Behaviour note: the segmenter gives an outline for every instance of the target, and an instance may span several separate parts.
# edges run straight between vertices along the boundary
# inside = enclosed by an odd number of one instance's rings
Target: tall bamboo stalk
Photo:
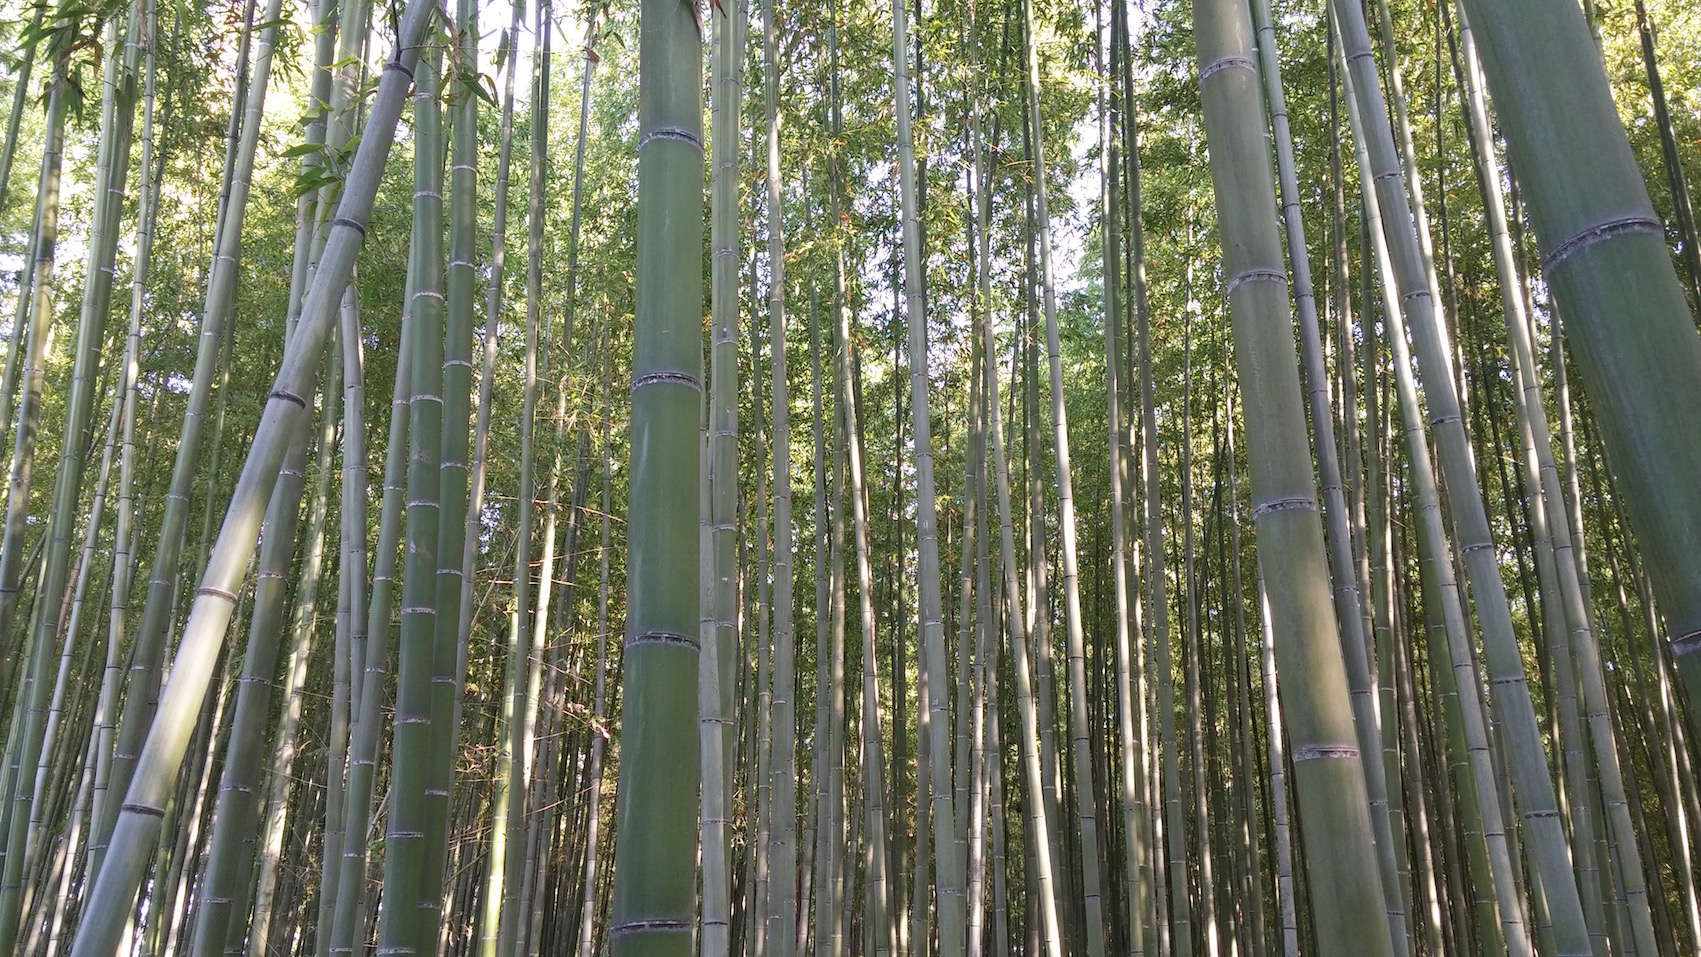
[[[707,457],[709,565],[704,569],[704,632],[712,653],[701,660],[698,685],[702,769],[701,822],[703,854],[702,919],[704,957],[726,957],[730,950],[732,888],[728,828],[732,812],[733,672],[738,636],[736,581],[736,504],[738,496],[738,382],[737,331],[739,306],[738,147],[742,125],[742,63],[745,25],[741,4],[711,6],[713,85],[711,93],[713,156],[711,175],[711,296],[710,387],[707,412]]]
[[[506,283],[506,238],[513,138],[514,89],[520,61],[514,51],[524,16],[525,4],[514,3],[507,33],[508,68],[505,72],[492,240],[491,277],[486,303],[486,322],[472,469],[469,481],[468,529],[462,561],[462,592],[458,643],[464,647],[471,638],[475,603],[472,594],[478,535],[471,523],[482,522],[497,352]],[[479,957],[494,957],[499,946],[507,847],[506,819],[509,803],[507,775],[498,766],[487,801],[494,826],[480,891],[482,899],[474,930]]]
[[[964,874],[966,867],[956,843],[956,812],[951,784],[951,729],[946,679],[948,672],[945,651],[931,421],[925,281],[912,130],[907,9],[904,0],[894,0],[892,7],[894,72],[893,76],[902,220],[905,312],[908,320],[908,358],[913,451],[915,464],[920,630],[923,678],[928,774],[928,817],[932,827],[932,854],[935,870],[940,957],[959,957],[965,944],[966,913]]]
[[[432,720],[432,681],[437,593],[436,584],[440,506],[440,454],[443,419],[444,281],[442,214],[441,47],[433,44],[420,58],[413,101],[415,137],[413,229],[409,255],[416,281],[411,295],[412,339],[409,440],[400,627],[397,646],[395,715],[392,742],[391,798],[385,822],[384,883],[389,892],[379,898],[379,947],[402,954],[427,950],[436,939],[436,901],[423,899],[427,885],[425,792]]]
[[[1021,569],[1015,553],[1009,460],[1006,455],[998,377],[995,366],[997,344],[991,317],[992,270],[990,260],[990,232],[992,197],[985,150],[976,150],[978,253],[976,259],[979,301],[988,305],[979,312],[979,334],[988,365],[987,386],[988,430],[996,479],[1002,580],[1005,609],[1004,622],[1016,688],[1020,740],[1018,750],[1025,790],[1024,802],[1030,830],[1029,843],[1035,881],[1030,897],[1039,916],[1037,933],[1047,957],[1062,957],[1062,937],[1056,893],[1052,830],[1057,824],[1043,798],[1045,788],[1033,678],[1030,665],[1027,622],[1022,604]]]
[[[1305,820],[1338,822],[1329,832],[1315,826],[1302,834],[1320,954],[1394,953],[1388,925],[1377,909],[1383,903],[1360,753],[1353,733],[1349,693],[1329,591],[1326,558],[1310,461],[1292,451],[1305,448],[1305,427],[1275,212],[1275,186],[1270,175],[1249,12],[1228,0],[1195,0],[1193,8],[1201,90],[1219,222],[1224,236],[1224,268],[1241,383],[1245,391],[1247,447],[1261,576],[1267,584],[1267,613],[1281,673],[1306,690],[1284,701],[1297,794]]]
[[[764,95],[767,117],[766,146],[766,199],[768,218],[769,307],[773,462],[773,675],[770,722],[772,726],[770,868],[780,878],[769,882],[766,906],[767,938],[774,957],[794,957],[797,933],[796,894],[796,697],[797,683],[793,613],[794,588],[791,472],[790,397],[788,386],[786,330],[786,242],[782,169],[780,81],[776,0],[764,0]]]
[[[696,490],[704,467],[698,427],[702,391],[701,288],[703,197],[701,30],[696,7],[660,0],[643,0],[639,57],[638,244],[636,320],[632,375],[630,502],[643,505],[628,508],[628,603],[623,676],[623,721],[613,895],[609,926],[614,954],[687,954],[692,950],[696,857],[693,838],[700,773],[696,705],[700,651]]]
[[[450,805],[460,733],[461,693],[465,672],[465,643],[460,639],[469,513],[471,398],[476,269],[479,93],[477,8],[473,0],[458,0],[448,57],[451,94],[449,243],[443,289],[445,339],[442,356],[442,431],[438,458],[439,498],[434,634],[432,642],[431,717],[428,757],[425,773],[425,849],[420,898],[422,904],[441,902],[447,864]]]
[[[606,716],[607,648],[610,600],[609,575],[612,464],[610,368],[609,350],[603,349],[602,356],[603,367],[601,388],[602,418],[601,515],[599,525],[599,580],[596,649],[596,668],[592,718],[594,723],[589,770],[585,773],[589,782],[583,902],[577,954],[581,957],[593,957],[594,923],[598,898],[598,862],[604,749],[608,733],[603,726]],[[606,333],[606,320],[602,325]]]
[[[26,313],[20,303],[20,325],[27,318],[27,337],[22,362],[22,401],[18,408],[9,475],[3,541],[0,545],[0,643],[0,686],[10,686],[14,658],[20,656],[24,646],[14,638],[13,624],[18,610],[24,526],[40,420],[46,357],[50,342],[53,307],[53,273],[56,264],[65,124],[66,54],[58,54],[50,87],[32,254],[30,302]]]
[[[1268,0],[1254,0],[1252,11],[1258,38],[1259,62],[1274,132],[1284,231],[1298,314],[1302,360],[1313,437],[1321,477],[1333,598],[1341,632],[1342,656],[1350,686],[1355,730],[1361,756],[1381,753],[1383,730],[1377,711],[1376,690],[1366,653],[1371,646],[1364,631],[1365,618],[1352,550],[1348,511],[1332,415],[1306,237],[1299,199],[1300,194],[1276,41]],[[1396,840],[1403,848],[1404,834],[1396,835],[1389,798],[1400,786],[1396,767],[1364,759],[1365,780],[1390,933],[1398,953],[1411,954],[1413,946],[1409,929],[1410,900],[1396,856]]]

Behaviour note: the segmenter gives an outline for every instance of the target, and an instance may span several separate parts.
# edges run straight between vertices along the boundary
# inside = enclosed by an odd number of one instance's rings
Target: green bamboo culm
[[[379,901],[379,947],[387,953],[405,954],[434,950],[437,923],[436,900],[426,901],[423,894],[437,883],[426,879],[426,776],[430,758],[433,720],[432,675],[436,629],[440,475],[439,460],[443,423],[444,273],[442,238],[442,135],[439,96],[441,48],[434,46],[420,59],[413,102],[415,142],[413,229],[410,260],[417,281],[411,297],[412,318],[411,394],[401,618],[398,646],[390,805],[385,825],[384,892]]]
[[[674,0],[643,0],[640,15],[636,303],[631,388],[627,596],[617,817],[609,938],[616,957],[687,955],[693,951],[696,900],[699,751],[697,704],[700,627],[698,486],[703,466],[699,427],[702,392],[703,239],[702,40],[698,5]]]
[[[1390,955],[1394,952],[1385,910],[1362,769],[1332,601],[1300,387],[1252,27],[1248,8],[1235,0],[1193,0],[1193,14],[1203,112],[1224,256],[1223,270],[1233,327],[1236,363],[1245,397],[1247,445],[1261,577],[1269,585],[1267,613],[1279,668],[1293,693],[1283,696],[1295,786],[1303,819],[1333,824],[1303,833],[1319,955]]]
[[[441,372],[442,426],[439,460],[439,518],[431,692],[431,722],[425,780],[426,820],[422,902],[440,900],[447,865],[450,797],[454,788],[455,758],[459,738],[460,696],[465,669],[460,627],[468,530],[470,435],[474,335],[478,128],[477,11],[473,0],[458,0],[448,75],[452,92],[451,119],[449,242],[444,292],[444,341]],[[435,946],[435,940],[421,942],[428,949]]]
[[[1509,602],[1463,420],[1452,363],[1446,316],[1423,262],[1420,213],[1413,192],[1404,187],[1402,171],[1362,10],[1356,3],[1335,2],[1335,21],[1346,62],[1346,90],[1357,108],[1355,134],[1361,181],[1374,184],[1366,199],[1378,206],[1391,268],[1382,275],[1385,294],[1398,293],[1398,306],[1387,314],[1402,416],[1415,426],[1420,405],[1416,387],[1405,382],[1411,367],[1407,353],[1416,353],[1424,391],[1421,405],[1446,487],[1452,491],[1446,502],[1482,637],[1482,658],[1508,774],[1515,784],[1512,793],[1551,918],[1552,933],[1562,953],[1578,953],[1588,948],[1588,924],[1572,863],[1518,645]],[[1423,432],[1409,429],[1409,442],[1424,442]]]
[[[325,345],[365,233],[380,179],[420,53],[419,40],[435,7],[429,0],[410,0],[398,26],[396,48],[385,68],[371,106],[367,132],[353,158],[324,252],[296,332],[283,358],[184,628],[176,659],[113,829],[106,861],[89,894],[72,949],[73,957],[111,957],[118,951],[135,897],[154,854],[167,805],[200,712],[245,572],[256,547],[261,517],[274,485],[286,447],[306,410],[305,395],[311,394]]]
[[[768,226],[771,395],[773,448],[773,658],[771,708],[772,728],[770,856],[773,874],[788,875],[796,872],[798,853],[797,831],[796,724],[797,670],[795,652],[790,410],[786,337],[786,243],[782,162],[778,3],[764,0],[764,89],[766,112],[766,189]],[[766,906],[766,935],[773,957],[796,957],[796,881],[783,878],[769,882]]]
[[[712,149],[710,231],[712,250],[710,269],[711,330],[706,462],[709,501],[704,509],[706,564],[700,568],[703,592],[700,629],[710,653],[701,659],[698,694],[701,773],[702,887],[702,957],[726,957],[730,950],[732,884],[728,841],[732,783],[730,755],[734,754],[733,669],[737,643],[737,544],[736,505],[738,498],[738,350],[740,229],[738,220],[739,132],[742,127],[742,72],[734,67],[742,58],[746,27],[740,3],[712,6],[709,12],[712,37]]]
[[[1701,563],[1694,560],[1701,543],[1701,443],[1695,442],[1695,423],[1701,420],[1701,342],[1665,238],[1664,225],[1654,210],[1581,9],[1529,0],[1468,0],[1463,5],[1474,29],[1488,83],[1541,253],[1541,261],[1600,430],[1609,466],[1618,482],[1690,701],[1691,731],[1701,728]]]
[[[917,542],[919,565],[919,606],[923,700],[918,705],[927,710],[919,733],[926,733],[930,800],[927,814],[932,826],[932,856],[937,868],[938,941],[940,957],[958,957],[965,947],[966,904],[964,886],[966,864],[956,840],[957,811],[951,786],[951,717],[946,695],[947,659],[945,652],[931,418],[929,405],[928,342],[920,199],[912,134],[908,23],[905,0],[893,0],[892,7],[895,102],[902,220],[905,309],[908,329],[908,364],[913,447],[916,478]],[[925,851],[917,849],[917,862],[924,860]],[[925,901],[916,909],[926,913]],[[928,835],[917,833],[918,842]],[[1091,832],[1083,840],[1092,842]]]
[[[509,614],[509,647],[505,675],[505,729],[496,773],[505,777],[504,801],[497,826],[503,831],[497,953],[505,957],[515,950],[522,934],[521,911],[525,856],[524,840],[530,778],[530,760],[536,709],[533,687],[534,655],[537,651],[532,590],[532,556],[536,503],[536,413],[539,395],[540,326],[546,319],[543,310],[543,216],[548,157],[548,110],[532,109],[528,188],[526,301],[518,489],[513,580],[513,605]],[[551,4],[542,0],[534,6],[538,45],[533,57],[532,104],[548,104],[552,32]]]
[[[514,90],[519,63],[511,48],[523,22],[525,5],[515,2],[503,44],[509,51],[501,113],[497,172],[494,192],[495,213],[492,225],[490,275],[485,314],[486,324],[470,486],[468,512],[469,522],[479,522],[483,510],[496,363],[503,310],[507,226],[514,126]],[[508,803],[506,774],[496,774],[489,800],[492,820],[496,822],[489,851],[485,857],[476,932],[478,957],[494,957],[501,928],[502,880],[505,872],[506,840],[505,819]],[[472,569],[480,536],[469,531],[464,542],[461,616],[458,641],[463,645],[471,638],[474,607]]]
[[[29,96],[30,79],[36,59],[35,54],[41,38],[41,24],[47,9],[47,3],[32,4],[34,12],[29,25],[23,29],[23,42],[13,80],[12,102],[8,115],[4,142],[0,149],[0,210],[4,209],[9,193],[10,178],[19,138],[19,128]],[[0,416],[1,423],[8,417]]]
[[[1302,365],[1324,500],[1326,535],[1337,621],[1340,625],[1342,655],[1352,693],[1355,729],[1362,756],[1380,752],[1382,736],[1368,656],[1360,589],[1352,557],[1348,512],[1341,474],[1341,461],[1335,434],[1304,225],[1277,44],[1268,0],[1254,0],[1251,6],[1257,33],[1259,58],[1274,135],[1284,228],[1298,314]],[[1409,903],[1401,888],[1395,850],[1401,847],[1389,805],[1389,781],[1398,792],[1397,766],[1385,769],[1383,761],[1364,761],[1366,787],[1391,936],[1398,953],[1410,954]]]

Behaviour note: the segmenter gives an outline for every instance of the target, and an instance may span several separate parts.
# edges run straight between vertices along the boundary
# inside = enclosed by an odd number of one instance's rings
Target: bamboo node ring
[[[353,229],[358,232],[363,241],[367,233],[365,225],[355,220],[344,217],[338,217],[332,220],[332,226],[344,226]]]
[[[1359,749],[1353,746],[1335,745],[1309,745],[1296,748],[1293,753],[1292,759],[1295,763],[1312,760],[1327,759],[1357,759],[1360,755]]]
[[[1625,235],[1640,233],[1664,234],[1664,225],[1658,220],[1649,216],[1635,215],[1613,219],[1587,227],[1571,237],[1559,243],[1542,258],[1543,271],[1550,271],[1566,259],[1603,241]]]
[[[1315,511],[1316,503],[1314,498],[1306,496],[1277,499],[1261,503],[1254,507],[1253,512],[1254,519],[1279,511],[1295,509],[1306,509]]]
[[[700,650],[699,638],[682,632],[662,631],[653,630],[638,633],[631,636],[626,642],[627,646],[646,644],[659,644],[685,646],[695,650]]]
[[[150,805],[138,803],[126,802],[121,805],[121,811],[164,819],[164,809]]]
[[[643,386],[657,384],[674,384],[687,386],[700,393],[702,388],[697,377],[684,372],[664,370],[644,374],[635,378],[630,391],[635,392]]]
[[[1285,283],[1286,279],[1285,273],[1279,270],[1265,269],[1252,269],[1241,272],[1230,279],[1225,288],[1225,295],[1230,295],[1241,286],[1255,282],[1276,282]]]
[[[1674,638],[1670,643],[1674,657],[1683,657],[1701,650],[1701,631],[1696,631]]]
[[[617,924],[610,929],[611,934],[618,936],[637,934],[666,933],[670,934],[691,931],[691,921],[676,919],[640,919]]]
[[[1252,72],[1254,69],[1253,61],[1248,57],[1237,55],[1228,55],[1212,62],[1202,67],[1199,72],[1198,81],[1201,85],[1209,77],[1224,70],[1234,68],[1242,68]]]
[[[637,150],[641,154],[645,147],[654,140],[670,140],[687,144],[696,149],[699,154],[703,153],[704,149],[699,135],[683,128],[670,126],[661,126],[646,132],[640,139]]]
[[[279,398],[293,403],[303,409],[307,409],[307,403],[304,398],[286,389],[276,389],[270,393],[269,398]]]

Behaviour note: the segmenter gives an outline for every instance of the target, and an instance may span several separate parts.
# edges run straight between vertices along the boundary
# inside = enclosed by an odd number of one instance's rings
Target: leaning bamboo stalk
[[[1653,953],[1653,930],[1641,862],[1626,803],[1624,781],[1610,727],[1600,653],[1574,558],[1570,517],[1557,466],[1522,294],[1506,222],[1499,172],[1488,149],[1493,140],[1482,92],[1474,33],[1461,10],[1459,32],[1470,127],[1502,294],[1506,329],[1519,395],[1518,408],[1523,425],[1524,464],[1527,485],[1540,493],[1540,505],[1531,517],[1541,546],[1541,538],[1550,540],[1551,561],[1545,562],[1559,581],[1544,593],[1560,613],[1557,623],[1570,641],[1558,643],[1551,656],[1561,690],[1562,722],[1568,716],[1572,724],[1566,750],[1582,747],[1574,701],[1567,716],[1564,712],[1573,659],[1580,672],[1589,733],[1600,775],[1608,827],[1626,857],[1622,873],[1630,911],[1632,936],[1638,950]],[[1589,807],[1574,798],[1571,805],[1574,818]],[[1591,833],[1583,823],[1575,823],[1576,834]]]
[[[1406,439],[1408,463],[1417,493],[1419,550],[1441,604],[1440,616],[1460,713],[1468,779],[1477,800],[1494,891],[1499,907],[1502,932],[1513,957],[1527,957],[1530,951],[1529,929],[1522,917],[1509,836],[1503,824],[1501,795],[1489,747],[1487,727],[1473,661],[1475,656],[1449,549],[1433,467],[1416,398],[1416,388],[1404,333],[1390,317],[1387,322],[1402,428]],[[1386,317],[1398,316],[1396,289],[1379,203],[1369,178],[1361,178],[1367,231],[1374,252]],[[1344,72],[1349,120],[1354,132],[1354,148],[1361,170],[1368,168],[1366,137],[1362,135],[1359,102],[1354,95],[1354,75]]]
[[[322,259],[298,327],[285,354],[188,619],[170,679],[162,691],[158,711],[114,829],[107,863],[97,878],[72,950],[74,957],[106,957],[114,952],[163,821],[161,815],[178,771],[235,603],[234,596],[257,540],[261,504],[269,498],[288,442],[304,412],[326,340],[370,215],[379,176],[388,154],[419,53],[418,39],[433,8],[426,0],[412,0],[399,24],[397,50],[384,72],[372,105],[367,133],[354,157]]]
[[[1348,508],[1342,480],[1341,461],[1334,428],[1306,236],[1299,201],[1300,193],[1276,39],[1268,0],[1254,0],[1252,10],[1259,41],[1257,46],[1275,142],[1284,231],[1298,314],[1302,363],[1323,495],[1333,599],[1341,632],[1342,656],[1350,683],[1355,731],[1361,755],[1380,754],[1384,735],[1380,722],[1393,720],[1392,714],[1378,719],[1376,689],[1367,656],[1370,645],[1364,632],[1365,617],[1352,550]],[[1396,856],[1396,837],[1389,797],[1400,788],[1396,765],[1365,759],[1363,766],[1390,933],[1399,953],[1413,952],[1409,927],[1410,900]]]
[[[1507,734],[1513,750],[1504,757],[1516,784],[1515,796],[1553,918],[1555,937],[1564,953],[1588,949],[1588,930],[1561,822],[1556,814],[1557,804],[1511,619],[1511,614],[1460,410],[1444,318],[1425,277],[1418,235],[1382,98],[1362,11],[1349,3],[1334,4],[1348,67],[1349,88],[1358,108],[1363,180],[1372,182],[1394,273],[1383,277],[1399,291],[1399,317],[1411,328],[1424,385],[1424,398],[1449,494],[1448,502],[1483,632],[1484,654],[1498,726]],[[1399,374],[1407,374],[1405,328],[1396,322],[1390,335]],[[1402,387],[1401,408],[1417,403],[1416,391]]]
[[[1268,619],[1278,659],[1297,692],[1284,700],[1284,716],[1292,742],[1296,791],[1305,820],[1338,822],[1329,829],[1314,827],[1302,834],[1320,954],[1394,953],[1389,928],[1377,905],[1383,903],[1362,766],[1365,757],[1356,746],[1347,682],[1329,588],[1321,522],[1317,519],[1316,484],[1308,457],[1293,452],[1306,447],[1304,416],[1275,211],[1275,185],[1270,173],[1249,12],[1229,0],[1196,0],[1193,7],[1201,92],[1217,210],[1224,239],[1224,268],[1246,419],[1247,447],[1261,576],[1267,584]]]
[[[192,947],[196,957],[221,955],[231,940],[240,947],[245,936],[252,883],[257,803],[264,786],[261,777],[267,730],[270,724],[277,661],[293,564],[310,438],[305,422],[293,435],[266,513],[248,639],[242,658],[243,668],[231,720],[230,740],[214,807],[211,842],[205,876],[199,884]],[[328,94],[328,65],[334,49],[335,31],[322,30],[315,45],[314,98],[322,103]],[[297,213],[295,274],[304,274],[311,251],[311,221]],[[325,125],[312,123],[307,141],[322,142]],[[327,4],[312,11],[316,22],[323,22]],[[309,157],[302,165],[309,169],[319,158]]]

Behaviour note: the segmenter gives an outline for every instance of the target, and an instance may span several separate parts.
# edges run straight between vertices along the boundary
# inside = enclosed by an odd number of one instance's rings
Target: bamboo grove
[[[1700,954],[1701,709],[1701,250],[1687,178],[1701,163],[1701,15],[1681,0],[1094,0],[636,0],[214,0],[17,0],[0,6],[0,92],[9,90],[0,180],[0,428],[10,455],[0,549],[0,957],[311,955],[862,957],[1611,957]]]

